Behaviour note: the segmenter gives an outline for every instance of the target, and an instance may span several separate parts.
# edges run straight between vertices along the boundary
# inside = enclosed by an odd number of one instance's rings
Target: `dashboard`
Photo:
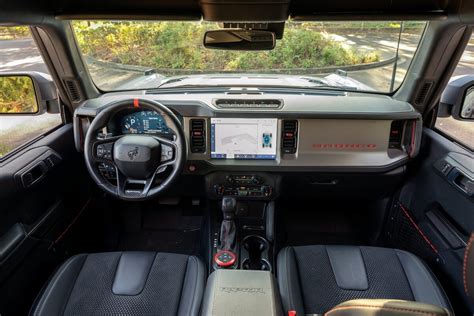
[[[179,195],[205,193],[209,198],[218,199],[223,196],[236,196],[247,199],[273,199],[280,195],[310,197],[317,195],[338,197],[342,194],[359,198],[366,196],[380,196],[393,189],[404,175],[406,163],[418,154],[422,132],[422,117],[409,103],[396,100],[388,96],[360,93],[323,91],[314,93],[266,92],[248,94],[244,92],[203,90],[185,93],[181,90],[163,91],[155,94],[143,91],[107,94],[99,98],[85,101],[74,113],[74,137],[77,150],[82,152],[84,136],[90,123],[99,112],[116,101],[141,97],[158,101],[175,113],[180,121],[186,140],[186,160],[183,171],[184,178],[179,187]],[[167,114],[136,108],[131,104],[130,108],[115,115],[107,126],[106,135],[135,134],[160,134],[171,139],[175,136],[170,119]]]
[[[185,169],[195,174],[207,174],[220,171],[277,172],[387,172],[403,165],[411,158],[415,157],[419,149],[422,130],[421,116],[409,103],[393,99],[389,96],[359,93],[326,91],[311,93],[290,93],[286,91],[248,94],[234,90],[230,93],[223,91],[204,89],[187,93],[175,90],[153,94],[145,91],[129,93],[110,93],[99,98],[86,101],[75,110],[75,136],[77,150],[82,151],[81,139],[90,121],[105,107],[118,100],[140,97],[152,99],[161,103],[174,112],[181,121],[187,144],[187,160]],[[173,134],[166,114],[134,108],[132,104],[130,110],[118,114],[107,130],[113,135],[124,134]],[[232,104],[232,107],[223,107],[222,104]]]

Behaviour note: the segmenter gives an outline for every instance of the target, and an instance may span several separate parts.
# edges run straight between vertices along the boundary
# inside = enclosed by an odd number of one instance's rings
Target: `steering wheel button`
[[[104,153],[105,149],[104,151],[104,146],[102,145],[98,145],[96,151],[97,156],[99,157],[103,157]]]

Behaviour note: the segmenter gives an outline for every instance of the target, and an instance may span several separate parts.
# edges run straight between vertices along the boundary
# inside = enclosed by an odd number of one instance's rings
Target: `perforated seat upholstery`
[[[445,294],[434,276],[422,261],[412,254],[400,250],[372,247],[340,246],[304,246],[300,247],[289,247],[280,251],[277,263],[277,271],[279,284],[283,305],[286,311],[295,310],[297,315],[314,314],[323,314],[337,305],[350,300],[359,299],[391,299],[420,302],[433,305],[452,310]]]
[[[113,252],[111,253],[83,254],[72,257],[62,265],[48,283],[38,298],[30,314],[39,316],[70,315],[198,315],[205,284],[205,268],[198,258],[186,255],[150,252]]]

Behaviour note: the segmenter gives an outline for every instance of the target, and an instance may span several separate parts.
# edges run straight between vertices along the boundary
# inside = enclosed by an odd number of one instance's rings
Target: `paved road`
[[[0,158],[2,155],[2,151],[7,151],[12,148],[18,147],[26,141],[40,135],[52,127],[57,126],[60,122],[60,116],[56,114],[45,114],[38,116],[4,116],[0,117]],[[14,40],[0,41],[0,73],[11,71],[37,71],[45,73],[49,73],[37,48],[32,39]]]
[[[379,31],[370,34],[364,33],[358,33],[342,35],[329,35],[334,39],[338,41],[344,46],[350,49],[356,49],[357,52],[370,53],[376,53],[380,56],[380,60],[387,60],[395,57],[397,48],[398,38],[398,33],[380,35]],[[351,72],[347,75],[379,91],[388,92],[391,88],[391,83],[393,76],[394,65],[391,64],[384,67],[364,70]],[[417,46],[420,37],[408,34],[401,39],[398,56],[399,60],[395,77],[395,89],[399,86],[404,77]]]
[[[23,40],[12,40],[0,41],[0,72],[11,71],[37,71],[47,73],[49,73],[33,40],[29,39]]]

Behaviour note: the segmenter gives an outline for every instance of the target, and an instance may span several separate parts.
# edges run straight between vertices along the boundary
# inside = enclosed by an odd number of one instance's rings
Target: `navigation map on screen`
[[[277,133],[277,119],[253,119],[221,118],[211,118],[211,158],[218,159],[276,159],[277,145],[276,147]]]

